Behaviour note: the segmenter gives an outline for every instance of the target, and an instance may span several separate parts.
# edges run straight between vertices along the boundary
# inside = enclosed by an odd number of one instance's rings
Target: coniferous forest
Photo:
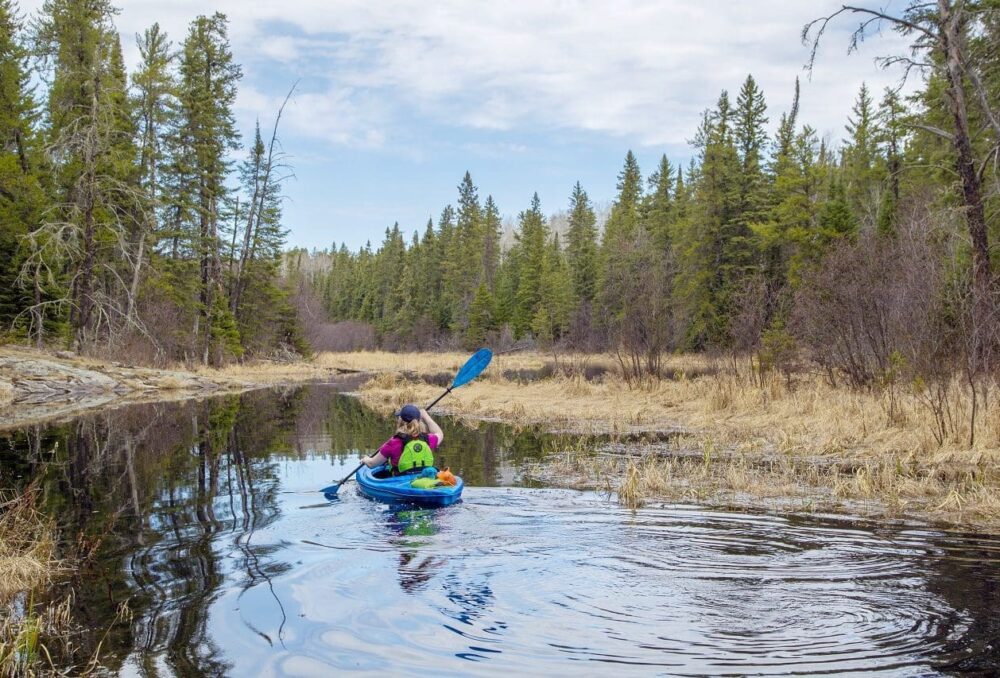
[[[106,0],[46,0],[39,16],[26,20],[12,0],[0,0],[0,324],[6,334],[38,344],[66,345],[82,352],[127,356],[145,362],[177,360],[218,364],[233,358],[264,353],[282,345],[305,350],[297,338],[295,313],[277,279],[286,234],[281,224],[281,182],[288,173],[276,139],[277,127],[241,138],[232,110],[242,72],[230,49],[225,15],[196,17],[178,45],[155,24],[136,38],[142,61],[131,75],[126,74],[119,35],[112,21],[117,10]],[[236,164],[230,159],[239,151],[244,159]],[[280,110],[265,113],[280,119]]]
[[[321,252],[292,251],[286,263],[290,274],[310,298],[308,315],[340,322],[306,329],[317,344],[376,341],[389,348],[492,344],[509,347],[525,340],[565,349],[616,351],[628,379],[659,375],[662,355],[675,351],[715,351],[748,359],[752,372],[815,365],[832,378],[860,386],[910,381],[923,387],[962,375],[971,383],[995,372],[998,337],[995,240],[1000,236],[1000,51],[1000,11],[991,3],[938,3],[912,3],[900,17],[849,7],[803,28],[804,54],[822,59],[820,48],[852,48],[881,28],[897,30],[912,40],[912,52],[885,55],[884,63],[905,68],[907,89],[858,90],[840,142],[825,141],[799,114],[799,82],[768,102],[752,75],[719,96],[692,132],[693,159],[684,165],[664,156],[645,176],[631,151],[624,156],[614,200],[602,228],[584,185],[567,186],[567,196],[549,196],[548,210],[562,210],[559,232],[554,232],[538,195],[526,197],[507,248],[498,207],[465,173],[456,200],[411,237],[394,224],[381,243],[353,252],[342,246]],[[849,45],[827,45],[823,30],[831,23],[862,20]]]
[[[767,98],[751,75],[709,104],[692,136],[690,162],[664,157],[644,174],[631,151],[626,154],[610,210],[598,213],[580,182],[558,196],[526,196],[522,206],[499,206],[465,173],[455,202],[412,234],[393,224],[382,242],[353,252],[341,245],[322,252],[286,249],[280,197],[288,170],[277,141],[278,122],[241,137],[231,112],[242,70],[233,60],[223,15],[196,17],[178,44],[153,26],[137,38],[142,61],[131,75],[125,71],[112,5],[104,0],[47,0],[40,16],[28,22],[11,0],[0,0],[0,61],[3,71],[0,113],[0,323],[14,339],[145,360],[215,363],[289,349],[300,352],[377,345],[393,349],[528,344],[564,349],[615,351],[628,378],[658,377],[665,353],[708,350],[745,358],[758,372],[809,364],[858,386],[915,378],[926,384],[964,374],[970,384],[996,371],[998,332],[995,265],[1000,185],[1000,11],[991,2],[911,4],[898,16],[850,6],[803,28],[804,59],[823,59],[818,47],[843,49],[891,28],[911,40],[911,49],[884,59],[907,72],[906,87],[877,92],[861,85],[839,141],[825,139],[799,114],[799,82]],[[829,23],[861,20],[848,46],[823,33]],[[516,213],[512,236],[504,232],[503,213]],[[557,230],[545,210],[562,212]]]

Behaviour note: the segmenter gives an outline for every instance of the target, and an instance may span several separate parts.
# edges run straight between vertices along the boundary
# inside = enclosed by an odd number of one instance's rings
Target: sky
[[[772,129],[791,103],[795,78],[802,78],[801,120],[837,144],[862,81],[876,92],[899,83],[900,72],[880,70],[874,58],[906,49],[902,38],[890,32],[872,37],[855,54],[847,55],[848,37],[858,21],[845,17],[828,29],[811,74],[803,70],[810,51],[799,39],[804,23],[839,8],[841,1],[537,0],[480,1],[320,0],[119,0],[116,20],[130,71],[139,60],[134,35],[157,21],[179,47],[194,16],[218,11],[228,15],[233,55],[244,71],[235,113],[246,140],[258,119],[267,133],[287,92],[296,87],[280,123],[279,136],[295,175],[285,184],[285,226],[290,229],[289,245],[322,249],[343,241],[350,249],[381,242],[385,229],[397,221],[406,234],[419,230],[457,197],[457,185],[468,170],[483,200],[490,193],[508,219],[527,207],[536,190],[547,214],[566,209],[573,186],[578,180],[597,204],[610,202],[626,152],[633,149],[646,176],[664,153],[674,163],[686,164],[701,112],[713,106],[724,88],[734,97],[749,73],[764,90]],[[20,0],[20,8],[30,16],[43,0]]]

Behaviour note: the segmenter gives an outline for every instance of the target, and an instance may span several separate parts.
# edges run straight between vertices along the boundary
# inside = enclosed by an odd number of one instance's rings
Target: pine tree
[[[62,297],[77,348],[87,348],[99,340],[99,330],[107,341],[113,341],[119,330],[128,289],[122,282],[132,276],[121,268],[129,258],[112,244],[128,243],[143,205],[136,184],[138,164],[134,144],[134,123],[127,95],[127,83],[117,34],[112,23],[113,8],[104,0],[47,0],[35,36],[36,49],[51,82],[48,92],[47,142],[52,157],[57,158],[54,187],[59,206],[26,243],[31,252],[21,269],[25,275],[58,261],[69,284]]]
[[[617,186],[618,192],[605,226],[600,251],[598,295],[603,314],[612,316],[621,312],[621,301],[610,290],[609,280],[615,276],[613,269],[620,264],[620,254],[630,246],[640,224],[640,210],[642,198],[642,179],[640,169],[631,149],[627,154],[623,168],[619,175]]]
[[[885,168],[879,147],[880,131],[876,112],[870,92],[866,84],[862,84],[846,128],[848,136],[842,155],[845,194],[853,212],[864,229],[870,231],[876,229],[884,188]]]
[[[675,219],[674,208],[674,171],[667,157],[663,155],[656,170],[651,174],[648,180],[649,191],[646,197],[646,207],[644,217],[646,230],[651,234],[653,243],[659,252],[664,253],[670,251],[672,239],[672,231]]]
[[[33,125],[37,116],[30,83],[30,72],[27,66],[27,51],[22,45],[18,29],[19,19],[10,0],[0,0],[0,334],[30,306],[45,300],[41,280],[32,275],[37,271],[28,271],[20,286],[16,283],[25,255],[20,241],[36,224],[44,206],[45,196],[40,182],[41,168]]]
[[[517,237],[519,246],[518,259],[518,276],[516,292],[516,301],[511,320],[515,337],[525,336],[531,329],[532,321],[541,301],[541,280],[545,257],[545,245],[548,238],[548,230],[545,218],[542,214],[538,194],[534,193],[530,208],[519,213],[519,230]]]
[[[580,305],[589,306],[595,297],[598,272],[598,254],[596,216],[587,194],[578,180],[570,197],[569,220],[569,227],[567,235],[567,258],[572,277],[575,297]]]
[[[229,324],[229,320],[221,316],[229,313],[227,305],[216,303],[221,294],[221,277],[219,225],[219,211],[227,196],[226,177],[230,168],[228,152],[238,147],[238,137],[232,110],[236,97],[237,83],[242,76],[241,68],[234,62],[228,40],[227,18],[217,12],[210,17],[198,16],[191,25],[180,56],[180,83],[179,100],[181,152],[186,156],[180,161],[184,171],[190,172],[190,186],[195,190],[190,203],[193,220],[187,231],[191,251],[198,263],[198,319],[193,332],[199,342],[202,362],[220,361],[219,346],[214,345],[212,326],[216,323]],[[183,210],[183,202],[175,205]]]

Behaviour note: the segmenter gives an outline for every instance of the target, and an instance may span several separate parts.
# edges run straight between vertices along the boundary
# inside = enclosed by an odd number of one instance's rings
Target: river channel
[[[683,505],[661,505],[630,512],[600,493],[523,486],[521,468],[559,446],[547,437],[488,423],[473,429],[441,417],[447,440],[437,456],[467,481],[462,503],[434,511],[385,506],[365,499],[351,482],[330,502],[315,490],[342,476],[391,433],[391,423],[331,387],[311,386],[184,403],[133,406],[86,416],[66,424],[0,433],[0,486],[38,486],[43,509],[56,519],[65,538],[95,554],[61,589],[74,588],[73,616],[83,631],[73,651],[55,661],[78,662],[101,644],[100,661],[109,673],[126,676],[320,676],[363,671],[392,675],[786,675],[851,674],[919,675],[990,674],[1000,670],[1000,539],[912,523],[879,526],[843,517],[733,513]],[[111,624],[122,601],[128,601],[132,620]]]

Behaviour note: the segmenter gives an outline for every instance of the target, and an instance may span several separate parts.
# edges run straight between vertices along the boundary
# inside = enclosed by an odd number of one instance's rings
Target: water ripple
[[[283,497],[280,517],[252,533],[259,573],[237,585],[234,568],[209,612],[213,640],[238,675],[320,675],[334,671],[371,671],[408,674],[460,675],[507,672],[522,675],[604,671],[690,675],[884,673],[894,675],[924,675],[955,670],[987,670],[996,664],[996,630],[971,603],[995,587],[1000,557],[1000,540],[912,527],[873,530],[846,520],[814,520],[717,512],[676,505],[626,512],[594,494],[565,491],[468,488],[463,503],[438,511],[393,511],[345,489],[329,507],[310,508],[294,497]],[[155,583],[165,561],[193,552],[184,532],[134,556],[135,578]],[[212,548],[226,547],[242,563],[251,542],[215,534]]]

